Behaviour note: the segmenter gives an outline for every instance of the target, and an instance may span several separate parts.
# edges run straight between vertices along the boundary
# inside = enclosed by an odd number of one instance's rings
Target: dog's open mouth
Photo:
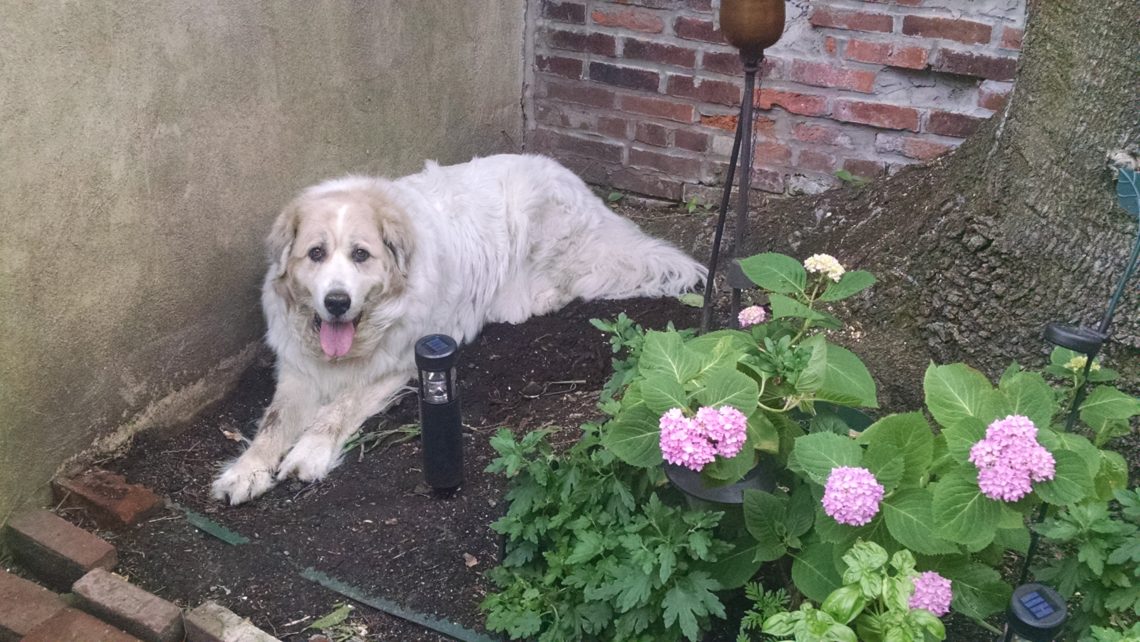
[[[359,317],[351,321],[323,321],[318,315],[314,315],[314,325],[317,330],[323,352],[330,358],[338,358],[344,356],[350,351],[355,335],[356,327],[359,322]]]

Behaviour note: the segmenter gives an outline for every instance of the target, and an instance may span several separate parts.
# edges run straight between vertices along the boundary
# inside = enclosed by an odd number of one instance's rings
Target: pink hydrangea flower
[[[1052,454],[1037,442],[1037,427],[1026,416],[1010,415],[1003,419],[994,421],[987,429],[985,438],[974,444],[971,449],[969,459],[979,470],[978,479],[980,491],[989,498],[1000,501],[1017,501],[1032,492],[1032,483],[1054,479],[1055,471],[1055,460]]]
[[[743,413],[731,406],[725,406],[718,409],[703,407],[698,410],[695,419],[698,426],[710,441],[714,444],[717,454],[724,457],[732,457],[738,454],[746,442],[747,436],[747,419]]]
[[[715,460],[716,456],[733,457],[740,452],[747,439],[747,418],[736,408],[726,406],[719,409],[708,407],[701,407],[694,418],[688,418],[680,408],[669,409],[659,420],[661,450],[665,461],[675,465],[682,465],[699,472],[706,465]]]
[[[699,472],[705,465],[715,460],[716,450],[693,419],[685,417],[681,409],[673,408],[662,415],[659,422],[660,432],[660,445],[664,460],[672,464],[684,466]]]
[[[910,609],[926,609],[936,616],[941,617],[949,612],[952,599],[951,581],[936,572],[928,571],[913,578],[914,591],[908,603]]]
[[[869,523],[879,510],[879,505],[884,495],[884,488],[869,470],[859,467],[840,466],[832,469],[826,482],[822,504],[826,513],[841,524],[860,526]]]
[[[763,323],[767,320],[768,314],[763,306],[755,305],[742,309],[738,315],[738,320],[740,328],[745,328]]]

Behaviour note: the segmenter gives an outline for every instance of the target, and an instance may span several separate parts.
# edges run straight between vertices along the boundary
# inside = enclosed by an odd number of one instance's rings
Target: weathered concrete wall
[[[520,141],[524,0],[377,0],[368,3],[243,0],[122,2],[48,0],[0,6],[0,251],[0,522],[16,505],[41,495],[57,466],[98,439],[155,423],[175,422],[226,390],[264,331],[256,294],[263,265],[262,239],[277,209],[298,189],[321,178],[350,171],[396,174],[417,170],[426,157],[452,162],[515,148]]]

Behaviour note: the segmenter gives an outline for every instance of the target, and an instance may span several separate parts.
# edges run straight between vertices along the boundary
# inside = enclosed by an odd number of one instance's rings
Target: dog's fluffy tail
[[[591,229],[588,237],[582,245],[583,257],[593,268],[578,280],[578,296],[585,299],[621,299],[643,296],[648,297],[675,296],[692,290],[705,281],[707,270],[695,260],[668,242],[648,236],[633,223],[613,213],[599,200],[596,205],[606,210],[600,217],[600,223]]]

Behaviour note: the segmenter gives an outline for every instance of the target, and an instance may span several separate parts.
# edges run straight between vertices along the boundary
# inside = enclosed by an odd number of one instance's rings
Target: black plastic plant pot
[[[1007,639],[1035,642],[1050,642],[1060,634],[1067,618],[1067,607],[1063,598],[1052,588],[1037,582],[1018,586],[1013,592],[1007,612],[1007,625],[1012,637],[1007,635]]]
[[[1095,356],[1107,339],[1107,335],[1094,329],[1050,322],[1046,325],[1044,333],[1045,339],[1051,343],[1091,357]]]
[[[446,335],[435,334],[423,337],[415,343],[415,359],[419,373],[421,432],[424,478],[429,486],[443,494],[452,491],[463,483],[464,477],[461,412],[455,365],[458,359],[458,347],[454,339]]]
[[[828,402],[814,402],[815,415],[810,415],[797,408],[790,413],[793,419],[800,423],[804,429],[808,430],[813,417],[819,417],[834,416],[844,423],[850,431],[862,432],[875,422],[875,418],[857,408],[835,404]]]
[[[731,484],[714,486],[707,483],[700,473],[685,467],[668,463],[664,463],[664,471],[669,481],[689,498],[712,503],[742,505],[744,500],[743,496],[746,489],[755,489],[771,492],[775,489],[779,465],[770,457],[762,454],[758,463],[739,481]]]

